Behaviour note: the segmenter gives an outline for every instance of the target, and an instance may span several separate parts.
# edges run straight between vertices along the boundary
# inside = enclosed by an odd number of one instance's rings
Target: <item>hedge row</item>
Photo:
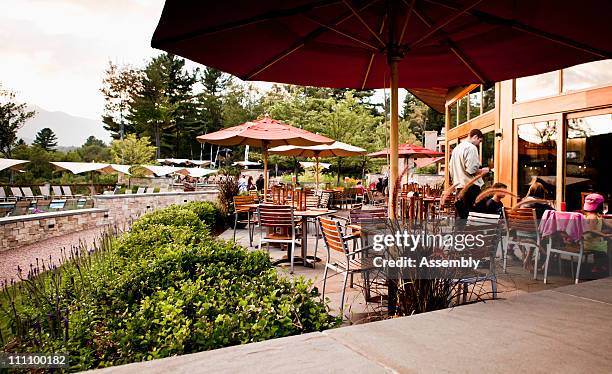
[[[71,370],[83,370],[200,351],[331,328],[337,325],[337,320],[330,316],[319,299],[317,290],[302,280],[292,280],[278,276],[265,252],[249,252],[233,243],[215,239],[208,229],[220,218],[215,205],[208,203],[191,203],[167,208],[145,215],[135,222],[130,231],[115,238],[108,238],[91,254],[73,252],[73,259],[59,268],[36,275],[5,290],[2,306],[5,325],[10,331],[3,331],[4,349],[16,352],[40,352],[67,351],[70,355]],[[17,312],[11,312],[11,302],[16,305]]]

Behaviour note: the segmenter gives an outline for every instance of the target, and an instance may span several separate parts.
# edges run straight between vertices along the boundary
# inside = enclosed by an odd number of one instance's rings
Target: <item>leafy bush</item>
[[[0,332],[4,351],[21,352],[40,352],[67,351],[71,358],[71,370],[81,370],[194,352],[330,328],[337,324],[337,320],[330,316],[310,283],[280,277],[272,267],[267,253],[258,251],[250,252],[232,243],[215,239],[209,231],[219,214],[213,203],[192,203],[179,206],[173,206],[147,214],[134,223],[131,230],[117,237],[106,235],[91,253],[83,248],[66,253],[63,266],[49,270],[33,268],[23,281],[5,287],[0,302]]]

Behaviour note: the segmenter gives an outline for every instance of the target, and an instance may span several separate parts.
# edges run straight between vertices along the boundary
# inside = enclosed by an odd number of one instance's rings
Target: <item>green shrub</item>
[[[170,207],[147,214],[135,222],[130,231],[116,238],[106,237],[91,254],[82,251],[71,253],[73,259],[57,269],[36,275],[16,285],[5,288],[0,307],[0,337],[4,350],[16,352],[41,352],[66,351],[71,355],[71,371],[83,370],[194,352],[330,328],[337,324],[337,320],[330,316],[309,282],[281,278],[272,266],[268,254],[261,251],[250,252],[233,243],[215,239],[208,230],[220,216],[215,204],[199,202]]]

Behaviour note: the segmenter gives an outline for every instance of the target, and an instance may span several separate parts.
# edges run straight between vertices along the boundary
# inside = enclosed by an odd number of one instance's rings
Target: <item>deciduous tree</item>
[[[27,111],[25,103],[18,104],[15,100],[15,95],[14,91],[4,90],[0,84],[0,151],[5,157],[10,158],[12,157],[12,151],[16,144],[17,140],[17,132],[24,124],[27,120],[35,115],[35,111]]]

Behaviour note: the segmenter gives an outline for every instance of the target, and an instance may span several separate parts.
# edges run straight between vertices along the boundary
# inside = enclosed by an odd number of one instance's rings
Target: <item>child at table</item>
[[[605,229],[610,229],[612,225],[603,218],[604,200],[604,196],[594,193],[586,196],[582,212],[585,218],[584,237],[584,250],[593,253],[595,258],[592,272],[605,272],[607,269],[606,261],[608,253],[608,236],[604,232]]]

